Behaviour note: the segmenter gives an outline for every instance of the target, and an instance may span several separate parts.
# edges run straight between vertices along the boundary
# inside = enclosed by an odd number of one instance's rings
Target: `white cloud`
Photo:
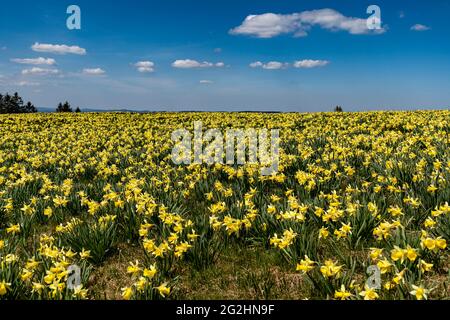
[[[83,69],[83,74],[88,75],[102,75],[106,73],[103,69],[99,68],[87,68]]]
[[[250,15],[246,17],[243,23],[239,26],[235,28],[230,30],[230,33],[234,35],[251,35],[256,36],[262,38],[270,38],[281,34],[294,32],[297,27],[296,22],[298,19],[296,14],[290,15],[285,15],[270,13],[258,15]]]
[[[149,61],[140,61],[134,64],[138,71],[142,73],[146,73],[153,72],[155,64],[153,62]]]
[[[74,46],[47,44],[41,44],[36,42],[36,43],[31,46],[32,50],[38,52],[44,52],[60,54],[71,54],[82,55],[86,55],[86,49],[82,48],[78,46]]]
[[[425,25],[421,24],[416,24],[410,28],[412,29],[410,30],[417,31],[427,31],[431,29],[431,28]]]
[[[54,75],[59,73],[59,70],[55,69],[50,69],[44,68],[34,67],[30,69],[26,69],[22,70],[22,74],[25,75]]]
[[[262,68],[268,70],[276,70],[288,67],[289,64],[276,61],[271,61],[267,63],[262,63],[261,61],[257,61],[255,62],[251,62],[249,66],[253,68]]]
[[[405,15],[404,11],[400,11],[399,16],[399,18],[403,19],[405,16]]]
[[[214,51],[216,53],[221,53],[222,52],[222,48],[215,48]]]
[[[293,65],[296,68],[310,68],[321,67],[325,66],[329,64],[329,61],[323,60],[318,60],[304,59],[306,60],[295,61]]]
[[[200,80],[199,83],[202,84],[211,84],[214,82],[210,80]]]
[[[313,26],[318,25],[322,28],[328,30],[336,31],[340,31],[340,30],[349,32],[351,34],[367,34],[373,31],[367,28],[367,20],[365,17],[364,19],[351,17],[347,17],[340,13],[332,9],[323,9],[321,10],[305,11],[300,14],[300,22],[304,24]],[[382,29],[377,32],[383,32]]]
[[[300,37],[307,36],[309,31],[314,25],[330,31],[346,31],[351,34],[368,34],[373,33],[378,34],[383,33],[387,30],[384,28],[377,30],[371,30],[367,28],[367,19],[347,17],[335,10],[331,9],[319,9],[321,10],[304,11],[299,13],[287,14],[281,14],[267,13],[259,15],[251,15],[247,16],[240,26],[232,29],[229,32],[234,35],[242,35],[255,36],[261,38],[270,38],[284,34],[292,34],[296,37]]]
[[[289,67],[291,63],[274,61],[264,63],[260,61],[256,61],[249,64],[250,68],[262,68],[268,70],[274,70],[285,69]],[[303,60],[293,61],[295,62],[291,65],[295,68],[309,68],[322,67],[328,65],[330,62],[326,60],[318,60],[307,59]]]
[[[194,68],[204,68],[219,67],[223,67],[224,63],[223,62],[213,63],[205,61],[203,62],[199,62],[195,60],[187,59],[183,59],[185,60],[177,60],[172,63],[172,67],[177,68],[185,69]]]
[[[272,61],[262,65],[263,70],[264,69],[271,70],[275,70],[280,69],[288,65],[286,63],[282,63],[277,61]]]
[[[258,61],[254,62],[250,63],[250,64],[249,66],[253,68],[262,67],[263,65],[264,64],[260,61]]]
[[[11,59],[11,61],[17,63],[21,64],[40,65],[52,65],[56,64],[56,61],[54,59],[48,58],[38,57],[40,58],[24,59]]]

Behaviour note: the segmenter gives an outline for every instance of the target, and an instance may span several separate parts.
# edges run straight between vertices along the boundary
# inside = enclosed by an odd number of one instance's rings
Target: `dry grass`
[[[121,288],[125,287],[130,285],[130,278],[126,271],[130,261],[141,260],[143,255],[141,247],[133,246],[126,244],[122,244],[118,246],[117,251],[100,265],[94,269],[89,279],[88,288],[94,295],[95,299],[106,300],[112,300],[122,299],[121,292]]]
[[[274,263],[280,259],[274,251],[261,248],[244,248],[232,247],[222,254],[214,265],[203,271],[189,271],[188,265],[183,275],[180,279],[179,288],[177,292],[177,298],[184,299],[207,299],[212,300],[217,299],[234,300],[257,299],[302,299],[307,296],[308,285],[301,275],[292,271],[292,268]]]

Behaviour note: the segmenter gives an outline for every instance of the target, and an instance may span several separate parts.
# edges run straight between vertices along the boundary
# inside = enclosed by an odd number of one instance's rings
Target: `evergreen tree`
[[[37,111],[37,110],[34,105],[30,102],[27,102],[26,106],[25,107],[27,113],[36,113]]]
[[[71,107],[69,103],[69,102],[66,101],[65,103],[59,103],[57,107],[56,112],[60,113],[61,112],[73,112]]]
[[[12,96],[7,93],[4,95],[0,94],[0,114],[11,113],[34,113],[38,111],[31,102],[27,102],[27,104],[24,104],[23,100],[16,91]]]

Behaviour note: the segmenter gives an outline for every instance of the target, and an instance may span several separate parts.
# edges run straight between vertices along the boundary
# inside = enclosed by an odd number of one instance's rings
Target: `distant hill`
[[[278,111],[253,111],[251,110],[245,111],[245,109],[241,111],[234,111],[216,110],[212,111],[196,110],[180,110],[176,111],[164,110],[141,110],[119,109],[104,109],[86,108],[82,108],[80,112],[90,112],[94,113],[96,112],[100,113],[113,112],[117,112],[140,113],[156,113],[154,112],[162,113],[167,112],[194,113],[201,112],[205,113],[214,112],[219,112],[242,113],[283,113]],[[37,108],[38,112],[47,113],[51,113],[55,112],[56,108],[39,107],[41,108]]]
[[[107,112],[136,112],[140,113],[145,112],[147,111],[138,110],[120,109],[101,109],[87,108],[83,108],[82,107],[81,112],[102,112],[100,113]],[[55,112],[56,108],[55,108],[39,107],[41,108],[37,108],[38,112],[47,113],[51,113]]]

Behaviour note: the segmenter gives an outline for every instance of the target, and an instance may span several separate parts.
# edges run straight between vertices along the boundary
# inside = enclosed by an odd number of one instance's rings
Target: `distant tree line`
[[[57,107],[56,112],[60,113],[69,112],[73,112],[72,108],[69,102],[67,102],[67,101],[63,103],[59,103]],[[75,111],[77,113],[81,112],[80,108],[78,106]]]
[[[38,112],[34,105],[30,102],[24,103],[23,99],[19,96],[17,92],[12,95],[7,93],[4,95],[0,94],[0,114],[15,113],[33,113]]]
[[[8,92],[4,95],[0,93],[0,114],[6,114],[29,113],[34,113],[38,112],[35,106],[30,102],[24,103],[23,99],[19,95],[16,91],[12,96]],[[78,107],[73,111],[70,103],[66,101],[63,103],[59,103],[55,111],[59,113],[62,112],[81,112],[80,108]]]

